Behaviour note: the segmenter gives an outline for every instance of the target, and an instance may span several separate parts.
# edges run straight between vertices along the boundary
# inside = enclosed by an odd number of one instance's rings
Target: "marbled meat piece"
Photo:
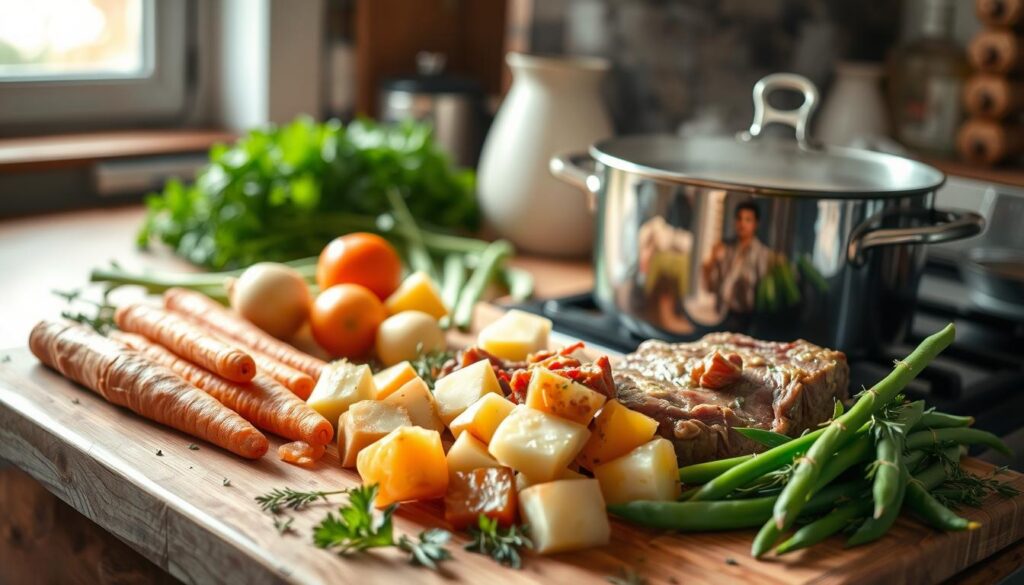
[[[849,369],[845,354],[801,340],[790,342],[769,342],[734,333],[712,333],[695,342],[677,343],[649,340],[615,364],[614,378],[617,396],[622,403],[659,421],[659,433],[674,443],[678,461],[682,465],[761,451],[761,446],[732,431],[732,427],[755,427],[795,436],[830,419],[835,401],[847,399]]]

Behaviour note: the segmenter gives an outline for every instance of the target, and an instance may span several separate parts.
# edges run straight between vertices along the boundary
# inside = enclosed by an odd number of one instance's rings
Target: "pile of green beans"
[[[963,479],[965,472],[957,468],[963,445],[982,445],[1010,453],[999,437],[970,427],[974,418],[927,410],[923,401],[903,403],[902,390],[952,341],[956,331],[952,324],[926,339],[906,359],[896,362],[893,372],[869,390],[863,391],[845,413],[838,406],[833,421],[796,439],[761,429],[735,429],[744,436],[768,448],[762,453],[684,466],[679,471],[679,480],[687,487],[677,502],[637,501],[609,506],[609,512],[625,520],[654,528],[679,531],[718,531],[762,526],[752,544],[752,556],[759,557],[774,549],[778,555],[805,548],[845,530],[851,531],[846,546],[857,546],[883,537],[903,510],[941,531],[972,530],[980,525],[956,514],[933,494],[956,472]]]

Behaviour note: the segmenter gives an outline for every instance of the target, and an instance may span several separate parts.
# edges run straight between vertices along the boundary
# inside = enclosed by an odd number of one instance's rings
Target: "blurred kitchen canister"
[[[417,74],[413,76],[390,78],[382,82],[379,97],[379,116],[382,121],[395,122],[411,119],[430,123],[434,128],[434,137],[439,146],[451,155],[452,159],[458,166],[470,168],[476,165],[479,154],[485,116],[483,94],[479,84],[472,80],[445,73],[446,58],[442,53],[420,52],[417,56]]]
[[[610,117],[601,96],[600,85],[610,65],[605,59],[585,57],[556,58],[510,53],[505,57],[513,75],[513,83],[499,110],[485,141],[478,171],[478,195],[485,219],[502,236],[512,241],[519,249],[549,256],[576,257],[592,252],[594,222],[585,194],[553,177],[548,170],[548,162],[554,154],[571,150],[580,150],[613,133]]]

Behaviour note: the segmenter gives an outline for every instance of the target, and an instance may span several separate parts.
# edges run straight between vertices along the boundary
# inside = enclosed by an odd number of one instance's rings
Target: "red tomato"
[[[338,284],[356,284],[366,287],[383,301],[400,285],[402,268],[400,259],[394,248],[382,237],[369,233],[353,233],[336,238],[323,249],[318,261],[316,277],[318,286],[323,290]]]
[[[387,311],[378,297],[365,287],[354,284],[340,284],[328,288],[319,294],[313,303],[310,318],[311,333],[320,346],[335,357],[358,358],[367,356],[374,345],[377,329],[387,316]]]

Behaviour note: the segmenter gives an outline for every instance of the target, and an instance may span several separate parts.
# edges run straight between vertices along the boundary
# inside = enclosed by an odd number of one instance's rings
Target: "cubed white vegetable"
[[[527,488],[544,482],[535,481],[530,478],[521,472],[515,474],[517,493]],[[559,473],[553,480],[576,479],[587,479],[587,477],[580,473],[571,469],[567,468]]]
[[[660,437],[634,449],[623,456],[606,463],[594,466],[593,471],[595,477],[599,482],[605,499],[608,504],[616,504],[639,500],[672,501],[679,495],[678,468],[674,447],[669,440]]]
[[[369,366],[354,364],[344,360],[339,360],[328,364],[324,369],[307,401],[308,405],[326,418],[337,428],[340,415],[356,402],[373,399],[376,393],[372,372]]]
[[[496,376],[488,360],[483,360],[467,366],[437,380],[434,389],[434,397],[437,404],[438,413],[445,425],[450,425],[453,420],[475,402],[488,393],[495,393],[503,395]]]
[[[462,433],[453,444],[446,455],[447,462],[450,475],[458,471],[466,472],[479,468],[501,467],[500,463],[490,455],[485,444],[469,433]]]
[[[444,432],[444,425],[437,413],[435,401],[429,389],[424,381],[418,377],[416,377],[391,394],[384,398],[383,402],[403,407],[407,412],[413,425],[439,432]]]
[[[500,463],[523,473],[534,481],[543,482],[552,480],[571,463],[588,439],[589,433],[586,427],[547,413],[519,405],[509,414],[496,429],[489,446],[489,451]]]
[[[604,395],[583,385],[559,375],[543,367],[535,367],[532,371],[525,402],[527,406],[556,415],[579,424],[587,426],[607,399]]]
[[[494,432],[500,424],[515,408],[515,404],[498,394],[492,393],[487,393],[471,405],[451,422],[450,427],[453,436],[457,437],[464,432],[469,432],[485,444],[489,444]]]
[[[610,537],[610,527],[602,494],[597,481],[592,479],[567,479],[538,484],[519,492],[520,511],[524,522],[529,526],[531,539],[536,552],[543,554],[584,549],[608,544]]]
[[[501,358],[516,361],[525,360],[528,354],[548,349],[548,338],[553,323],[548,319],[519,310],[509,310],[497,320],[483,328],[478,335],[478,345],[485,350]]]

